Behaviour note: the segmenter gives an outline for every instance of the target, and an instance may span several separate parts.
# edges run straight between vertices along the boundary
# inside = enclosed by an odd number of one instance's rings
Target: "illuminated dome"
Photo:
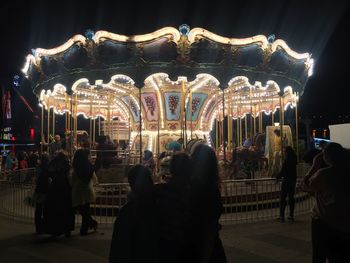
[[[146,35],[125,36],[103,31],[93,32],[89,29],[85,35],[76,35],[60,46],[52,49],[37,48],[28,56],[23,71],[32,85],[33,91],[47,110],[53,108],[55,113],[66,113],[75,116],[82,114],[87,118],[95,119],[100,116],[104,118],[104,133],[114,137],[117,130],[121,139],[128,131],[130,141],[135,143],[135,138],[139,135],[141,126],[143,148],[155,149],[158,144],[157,152],[163,150],[166,143],[173,138],[184,137],[209,139],[214,120],[227,116],[234,119],[242,118],[248,114],[255,117],[261,116],[261,112],[270,113],[283,106],[296,105],[299,94],[302,94],[309,75],[312,74],[313,61],[308,53],[301,54],[291,50],[285,42],[272,36],[268,38],[262,35],[239,39],[223,37],[201,28],[190,29],[186,24],[179,28],[167,27]],[[116,120],[120,123],[115,127],[112,120]]]

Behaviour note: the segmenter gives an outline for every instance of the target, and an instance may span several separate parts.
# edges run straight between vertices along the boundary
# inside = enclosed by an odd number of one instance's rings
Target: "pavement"
[[[84,263],[92,262],[97,263],[108,262],[108,257],[112,230],[111,225],[103,226],[95,233],[90,234],[86,236],[80,236],[77,228],[70,238],[61,237],[56,239],[52,239],[46,235],[41,236],[35,235],[33,225],[15,222],[0,217],[0,263],[6,263],[10,262],[41,263],[54,262],[75,263],[79,262]],[[262,263],[273,262],[282,262],[284,263],[295,262],[301,263],[306,262],[311,262],[311,241],[310,218],[307,214],[296,218],[295,223],[280,223],[276,221],[267,221],[255,223],[240,224],[229,226],[223,226],[221,232],[221,236],[224,246],[228,262],[237,263],[257,262]]]

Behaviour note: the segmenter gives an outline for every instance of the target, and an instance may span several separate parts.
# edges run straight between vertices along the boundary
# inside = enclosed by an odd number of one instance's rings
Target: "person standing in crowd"
[[[156,210],[155,201],[153,193],[153,183],[150,170],[139,164],[131,168],[128,174],[128,179],[131,191],[128,197],[128,202],[119,210],[117,218],[114,224],[113,233],[111,243],[109,259],[109,263],[134,263],[147,262],[158,263],[158,236]]]
[[[221,227],[219,223],[219,219],[223,211],[223,207],[221,199],[221,195],[219,187],[220,184],[219,179],[218,164],[215,152],[212,148],[207,145],[201,144],[196,146],[192,154],[193,166],[193,171],[190,184],[191,188],[190,209],[191,216],[189,237],[190,243],[189,255],[193,259],[188,262],[208,262],[223,263],[227,262],[223,246],[219,236],[219,231]]]
[[[38,152],[35,149],[34,151],[30,151],[28,155],[28,168],[36,168],[38,164],[39,156]]]
[[[57,134],[54,136],[54,140],[50,143],[51,142],[45,142],[45,138],[43,136],[41,143],[49,148],[47,148],[47,149],[49,153],[51,159],[53,159],[57,153],[63,149],[61,138],[59,134]]]
[[[316,201],[312,211],[312,235],[313,263],[325,263],[327,258],[329,262],[350,262],[350,256],[349,252],[350,244],[350,194],[349,190],[350,182],[350,178],[347,172],[349,167],[350,159],[350,155],[349,151],[343,148],[340,144],[331,142],[325,148],[323,152],[323,157],[327,166],[317,170],[311,167],[314,171],[307,174],[305,180],[305,186],[307,190],[314,193]]]
[[[0,151],[0,175],[1,175],[3,163],[3,157]]]
[[[285,158],[281,170],[277,176],[277,179],[282,179],[280,199],[280,215],[278,219],[281,223],[285,221],[285,217],[286,199],[288,195],[288,201],[290,210],[290,214],[288,218],[291,222],[294,222],[294,211],[295,201],[294,197],[297,177],[297,168],[296,170],[297,162],[297,157],[292,147],[288,146],[284,148]]]
[[[192,171],[192,162],[191,158],[188,154],[181,152],[177,152],[171,158],[169,168],[170,176],[167,182],[163,184],[159,184],[155,186],[157,208],[160,240],[159,245],[159,262],[176,263],[185,262],[187,250],[187,234],[189,226],[190,215],[189,204],[190,193],[189,182]]]
[[[247,137],[244,142],[243,145],[244,148],[248,149],[252,146],[253,142],[251,136],[250,132],[249,134],[248,132]]]
[[[49,186],[43,210],[43,228],[44,232],[53,236],[54,237],[64,234],[68,237],[74,229],[75,218],[74,217],[74,212],[72,206],[72,192],[68,176],[69,178],[70,165],[67,156],[64,152],[60,151],[56,155],[51,161],[48,168],[49,174]]]
[[[17,155],[18,163],[18,169],[26,169],[28,168],[28,164],[27,159],[28,157],[25,151],[19,151]]]
[[[80,230],[80,235],[85,235],[88,233],[88,229],[94,229],[96,232],[97,226],[97,221],[92,218],[90,210],[90,204],[95,202],[96,196],[93,186],[97,182],[97,178],[95,172],[94,167],[90,160],[90,153],[88,149],[81,148],[76,151],[74,155],[73,162],[72,179],[72,205],[79,211],[82,216],[82,222]]]
[[[7,157],[5,163],[5,170],[8,171],[12,171],[18,169],[18,159],[17,159],[14,151],[11,151],[9,155]]]
[[[97,171],[101,168],[109,168],[110,166],[113,162],[113,158],[115,155],[115,153],[113,145],[110,141],[108,136],[100,136],[98,139],[98,145],[96,148],[96,156],[95,167]]]
[[[328,166],[325,161],[324,158],[324,150],[327,145],[327,142],[325,141],[320,141],[319,145],[319,149],[314,149],[308,152],[304,157],[304,161],[310,164],[312,164],[311,168],[308,172],[304,178],[305,179],[304,182],[306,182],[315,172],[321,168],[324,168]]]
[[[38,234],[42,234],[43,232],[43,212],[44,202],[45,202],[48,191],[49,185],[49,169],[48,171],[49,163],[49,156],[47,153],[43,153],[39,161],[40,163],[37,170],[37,175],[35,191],[34,195],[35,211],[35,223],[36,233]]]
[[[152,176],[155,168],[155,163],[153,158],[153,154],[150,150],[146,150],[145,149],[144,154],[142,161],[142,165],[143,165],[151,170]]]

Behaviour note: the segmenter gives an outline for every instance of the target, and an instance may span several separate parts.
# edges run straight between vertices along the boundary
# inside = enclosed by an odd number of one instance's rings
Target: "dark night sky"
[[[125,1],[22,1],[2,1],[0,5],[0,33],[2,58],[0,64],[0,86],[9,86],[12,76],[21,69],[24,64],[26,54],[33,48],[39,47],[46,48],[53,48],[63,43],[75,34],[84,34],[86,29],[103,30],[128,35],[149,33],[165,26],[172,26],[177,28],[181,23],[186,23],[191,27],[202,27],[217,34],[229,37],[247,37],[259,34],[269,35],[273,33],[276,37],[285,40],[292,49],[300,53],[307,52],[312,53],[316,64],[313,75],[305,88],[305,92],[301,99],[300,108],[301,115],[327,114],[331,115],[350,114],[350,94],[348,80],[350,73],[350,68],[348,64],[350,60],[348,44],[346,34],[350,33],[349,26],[349,4],[345,1],[241,1],[213,1],[209,4],[205,1],[166,1],[162,4],[157,4],[150,1],[137,2]],[[22,92],[34,107],[37,103],[28,87],[23,87]]]

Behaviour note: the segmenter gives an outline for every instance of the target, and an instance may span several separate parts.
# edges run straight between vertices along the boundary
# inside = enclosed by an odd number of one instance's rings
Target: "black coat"
[[[43,213],[43,229],[45,233],[53,235],[61,235],[74,230],[74,224],[75,220],[74,213],[72,206],[72,192],[70,184],[68,179],[68,175],[70,167],[68,161],[66,162],[57,164],[53,161],[49,166],[49,171],[50,183],[48,189],[46,200],[44,204]]]
[[[296,156],[292,155],[290,156],[288,156],[283,163],[281,170],[277,177],[277,179],[281,179],[282,177],[282,184],[287,184],[294,185],[296,184],[297,174],[297,160]]]
[[[121,262],[126,263],[137,263],[141,262],[150,263],[158,263],[158,236],[155,206],[153,200],[139,200],[132,198],[133,199],[122,207],[119,212],[116,220],[114,226],[111,244],[109,260],[110,263],[117,263]]]

